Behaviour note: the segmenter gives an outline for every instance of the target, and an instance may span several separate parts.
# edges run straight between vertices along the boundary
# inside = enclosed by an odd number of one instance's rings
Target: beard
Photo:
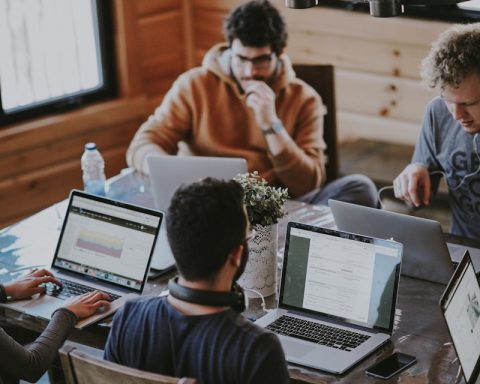
[[[245,240],[242,245],[243,245],[243,250],[239,267],[235,273],[233,282],[234,281],[235,282],[240,278],[244,271],[246,267],[248,260],[249,251],[248,244],[247,240]]]

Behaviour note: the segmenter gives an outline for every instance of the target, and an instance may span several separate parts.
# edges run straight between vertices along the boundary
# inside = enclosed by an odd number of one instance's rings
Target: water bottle
[[[97,148],[95,143],[86,143],[84,152],[81,158],[81,166],[83,174],[84,191],[88,193],[103,196],[105,196],[105,183],[104,160]]]

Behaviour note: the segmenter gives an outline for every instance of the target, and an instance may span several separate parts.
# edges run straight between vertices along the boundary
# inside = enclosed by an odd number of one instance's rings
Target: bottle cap
[[[88,142],[90,143],[86,143],[84,148],[86,149],[84,150],[96,150],[97,148],[95,143],[93,142]]]

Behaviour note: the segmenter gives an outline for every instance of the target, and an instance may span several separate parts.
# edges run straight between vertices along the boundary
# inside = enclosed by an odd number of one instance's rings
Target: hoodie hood
[[[213,73],[225,82],[228,83],[240,93],[243,93],[243,91],[235,79],[231,72],[230,63],[230,50],[227,43],[220,43],[213,46],[205,55],[202,64],[203,68]],[[286,54],[282,54],[279,58],[280,62],[277,72],[272,84],[270,85],[273,90],[277,94],[291,82],[296,77],[290,60]]]

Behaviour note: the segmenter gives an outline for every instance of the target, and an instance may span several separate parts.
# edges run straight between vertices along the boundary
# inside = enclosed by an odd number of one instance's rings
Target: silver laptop
[[[278,335],[288,362],[335,373],[343,373],[390,339],[393,328],[402,254],[402,244],[393,241],[377,239],[304,224],[290,222],[287,226],[287,231],[279,301],[279,308],[259,319],[255,323],[274,332]]]
[[[480,288],[470,256],[467,250],[464,256],[457,268],[440,300],[440,306],[443,314],[464,375],[466,384],[480,383],[480,298]]]
[[[444,240],[441,225],[436,221],[388,211],[329,199],[329,204],[338,229],[364,235],[387,239],[390,238],[403,244],[404,248],[402,267],[402,274],[408,276],[438,283],[447,284],[454,271],[454,267],[446,244]]]
[[[5,303],[6,306],[33,316],[50,319],[53,311],[63,305],[67,299],[78,294],[94,290],[101,290],[107,292],[113,300],[109,308],[77,323],[76,328],[83,328],[115,312],[126,300],[142,294],[145,284],[151,259],[163,216],[160,212],[76,191],[72,191],[51,267],[52,272],[63,282],[62,290],[47,290],[48,294],[35,296],[31,299]]]
[[[169,207],[171,199],[174,193],[179,186],[185,183],[191,183],[207,177],[214,177],[220,179],[230,179],[240,173],[245,173],[247,169],[246,159],[236,158],[215,157],[152,155],[147,158],[150,175],[155,206],[159,210],[166,212]],[[168,241],[166,233],[166,227],[165,225],[160,228],[159,240],[155,249],[151,267],[157,270],[163,270],[171,268],[175,263]]]

